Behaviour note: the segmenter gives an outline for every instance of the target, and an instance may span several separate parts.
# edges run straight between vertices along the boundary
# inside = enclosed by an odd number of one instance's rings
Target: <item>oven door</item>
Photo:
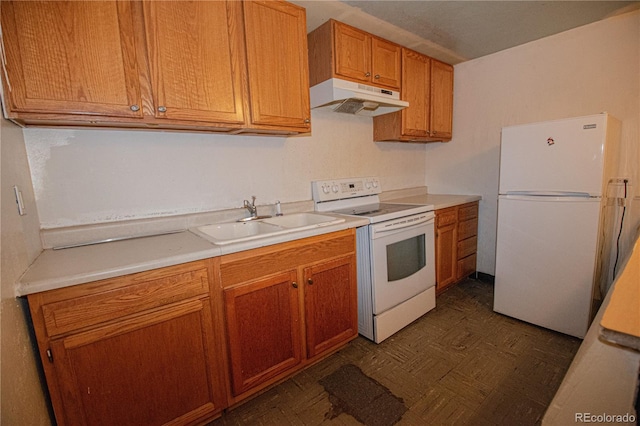
[[[373,274],[373,290],[374,314],[379,314],[419,294],[435,285],[435,275],[434,212],[427,212],[371,225],[371,251]]]

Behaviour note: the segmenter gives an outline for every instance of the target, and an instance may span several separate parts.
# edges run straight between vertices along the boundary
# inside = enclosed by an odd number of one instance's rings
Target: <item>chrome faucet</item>
[[[251,204],[248,200],[244,200],[244,206],[251,214],[251,218],[256,218],[257,216],[257,207],[255,204],[256,196],[251,196],[252,199]]]

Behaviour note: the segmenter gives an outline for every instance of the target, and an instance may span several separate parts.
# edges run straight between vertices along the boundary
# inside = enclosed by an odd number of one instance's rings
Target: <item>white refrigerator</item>
[[[582,338],[589,327],[594,299],[598,300],[598,289],[607,278],[613,230],[609,216],[615,212],[607,203],[607,186],[618,177],[620,122],[605,113],[589,116],[507,127],[502,129],[498,207],[494,311],[559,332]]]

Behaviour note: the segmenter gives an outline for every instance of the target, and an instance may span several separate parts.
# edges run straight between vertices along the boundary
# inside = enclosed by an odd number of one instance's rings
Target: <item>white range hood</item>
[[[341,79],[332,78],[318,84],[310,88],[311,109],[329,109],[337,112],[341,112],[356,115],[375,116],[395,112],[400,110],[409,106],[408,102],[400,100],[399,92],[387,89],[380,88]]]

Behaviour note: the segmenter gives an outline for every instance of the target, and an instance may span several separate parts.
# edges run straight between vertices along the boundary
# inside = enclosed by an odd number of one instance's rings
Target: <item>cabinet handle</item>
[[[130,109],[135,112],[139,111],[140,107],[137,105],[132,105],[131,104]]]
[[[377,73],[374,77],[375,79],[379,79],[380,77],[379,73],[378,75]]]
[[[310,277],[307,281],[308,285],[313,285],[313,281]]]
[[[294,288],[298,288],[298,286],[297,282],[293,281],[295,282],[292,282],[292,287]]]
[[[368,77],[370,77],[371,73],[370,72],[366,72],[365,76]]]
[[[158,109],[158,111],[162,113],[166,112],[166,107],[164,106],[159,106]]]

